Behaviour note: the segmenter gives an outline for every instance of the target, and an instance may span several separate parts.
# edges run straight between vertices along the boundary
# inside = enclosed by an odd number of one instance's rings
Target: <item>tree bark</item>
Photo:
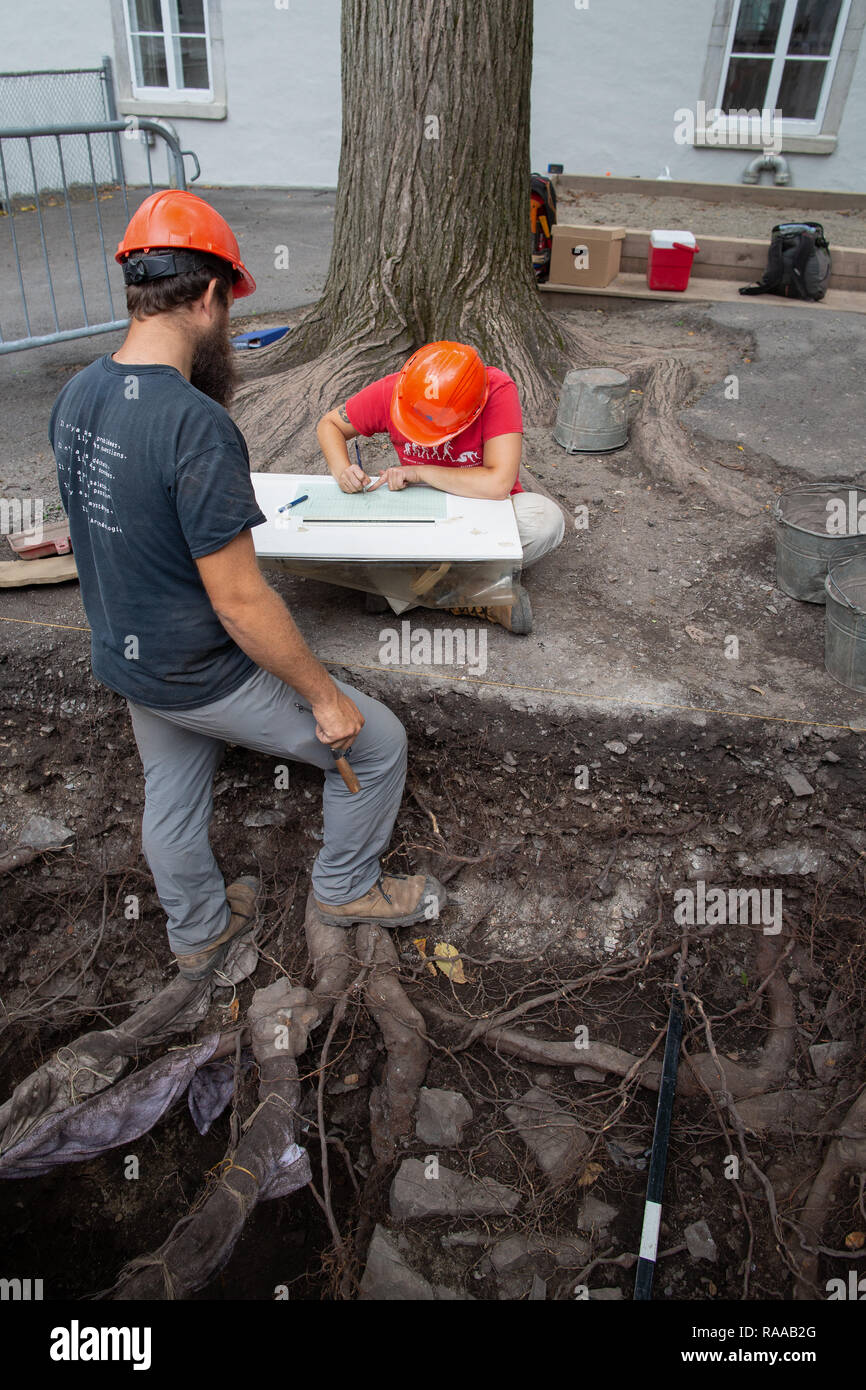
[[[551,423],[556,405],[556,385],[570,366],[583,365],[567,332],[541,308],[531,265],[529,234],[529,100],[532,58],[532,0],[342,0],[342,140],[333,248],[323,297],[281,344],[255,365],[268,374],[239,392],[236,415],[254,450],[258,467],[273,466],[299,432],[362,386],[399,366],[421,344],[445,338],[472,344],[486,363],[503,368],[515,378],[529,423]]]

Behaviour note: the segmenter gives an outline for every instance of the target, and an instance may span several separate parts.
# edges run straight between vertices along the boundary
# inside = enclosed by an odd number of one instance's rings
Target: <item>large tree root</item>
[[[253,1051],[260,1070],[259,1102],[236,1149],[227,1154],[218,1181],[202,1203],[178,1223],[162,1246],[154,1253],[133,1259],[124,1269],[107,1297],[117,1300],[181,1299],[205,1285],[229,1259],[248,1215],[258,1201],[284,1196],[311,1181],[308,1154],[296,1146],[294,1124],[301,1093],[295,1058],[306,1049],[309,1030],[318,1019],[318,1011],[308,991],[292,987],[285,979],[256,993],[249,1011]]]
[[[708,1052],[689,1059],[690,1070],[680,1068],[676,1091],[683,1096],[700,1095],[705,1087],[717,1093],[729,1092],[734,1099],[744,1099],[777,1088],[785,1079],[793,1057],[796,1040],[794,1007],[791,992],[780,971],[771,974],[779,952],[778,938],[762,937],[758,955],[758,971],[768,976],[767,993],[770,1009],[769,1035],[758,1063],[749,1069],[728,1058],[720,1058],[725,1083],[720,1082],[717,1064]],[[658,1091],[661,1063],[653,1057],[643,1061],[623,1049],[601,1042],[593,1042],[577,1051],[573,1042],[558,1042],[534,1038],[516,1029],[490,1025],[477,1035],[492,1050],[515,1056],[536,1064],[572,1067],[580,1064],[621,1077],[632,1075],[643,1087]],[[477,1020],[462,1018],[426,1000],[419,1000],[418,1007],[425,1017],[449,1024],[465,1033],[477,1028]]]
[[[702,469],[691,448],[688,436],[676,417],[695,385],[695,376],[690,366],[676,357],[669,356],[648,366],[645,373],[634,372],[631,380],[644,382],[641,409],[631,429],[631,441],[640,459],[652,476],[682,492],[692,494],[696,488],[717,505],[745,516],[754,514],[760,502],[736,484]]]
[[[812,1185],[798,1222],[798,1247],[793,1254],[799,1271],[794,1290],[794,1298],[798,1300],[813,1300],[818,1296],[817,1285],[818,1263],[823,1230],[829,1214],[835,1188],[842,1177],[851,1170],[866,1173],[866,1089],[864,1089],[840,1125],[841,1135],[831,1142],[821,1167]]]
[[[399,961],[391,938],[383,928],[365,925],[358,928],[358,944],[361,955],[372,962],[372,969],[366,985],[365,996],[369,1007],[382,1033],[387,1051],[387,1060],[382,1081],[370,1095],[371,1141],[374,1155],[381,1164],[392,1160],[399,1141],[409,1136],[420,1087],[424,1079],[429,1061],[423,1017],[408,999],[399,980]]]
[[[307,899],[304,922],[304,928],[314,983],[313,994],[319,1006],[323,1018],[330,1013],[346,988],[352,968],[351,941],[345,929],[324,924],[315,909],[314,897],[311,889]]]

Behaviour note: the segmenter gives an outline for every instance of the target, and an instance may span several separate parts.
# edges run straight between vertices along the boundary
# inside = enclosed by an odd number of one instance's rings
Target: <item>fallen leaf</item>
[[[845,1238],[845,1244],[848,1249],[853,1250],[861,1249],[866,1241],[866,1233],[859,1231],[851,1231]]]
[[[707,641],[711,640],[711,634],[693,624],[687,624],[684,629],[690,639],[703,646]]]
[[[433,963],[428,960],[426,953],[426,938],[418,938],[413,941],[421,957],[426,963],[426,968],[429,973],[436,975],[436,969]]]
[[[454,983],[461,984],[467,983],[462,963],[457,948],[445,942],[437,942],[434,951],[434,958],[440,971]]]
[[[586,1164],[586,1166],[582,1174],[578,1180],[578,1185],[583,1187],[592,1185],[598,1178],[602,1171],[602,1164],[592,1161]]]
[[[236,1022],[239,1015],[240,1002],[238,998],[235,998],[232,1002],[228,1009],[228,1012],[231,1022]]]

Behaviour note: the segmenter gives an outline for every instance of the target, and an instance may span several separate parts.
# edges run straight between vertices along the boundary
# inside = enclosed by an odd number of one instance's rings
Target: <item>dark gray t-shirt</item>
[[[237,690],[256,667],[227,633],[214,612],[193,560],[222,548],[243,530],[267,520],[255,500],[245,440],[227,412],[170,366],[120,364],[105,355],[74,376],[61,391],[51,412],[49,436],[55,454],[61,498],[66,509],[84,606],[92,631],[92,666],[98,680],[130,700],[158,709],[196,708]]]

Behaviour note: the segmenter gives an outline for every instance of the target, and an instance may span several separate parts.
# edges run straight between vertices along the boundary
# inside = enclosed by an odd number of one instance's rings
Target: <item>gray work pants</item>
[[[386,706],[337,681],[338,688],[355,702],[366,722],[351,749],[350,759],[362,789],[352,796],[335,767],[332,751],[317,739],[309,703],[276,676],[259,669],[234,693],[199,708],[174,711],[156,710],[127,701],[145,775],[145,808],[142,826],[142,845],[167,921],[170,945],[175,953],[194,953],[224,929],[230,916],[223,878],[210,847],[208,830],[213,808],[213,777],[228,741],[285,760],[308,763],[324,770],[323,808],[324,840],[311,872],[314,894],[323,903],[342,904],[364,895],[380,876],[379,856],[388,845],[403,792],[407,759],[407,740],[402,724]]]

